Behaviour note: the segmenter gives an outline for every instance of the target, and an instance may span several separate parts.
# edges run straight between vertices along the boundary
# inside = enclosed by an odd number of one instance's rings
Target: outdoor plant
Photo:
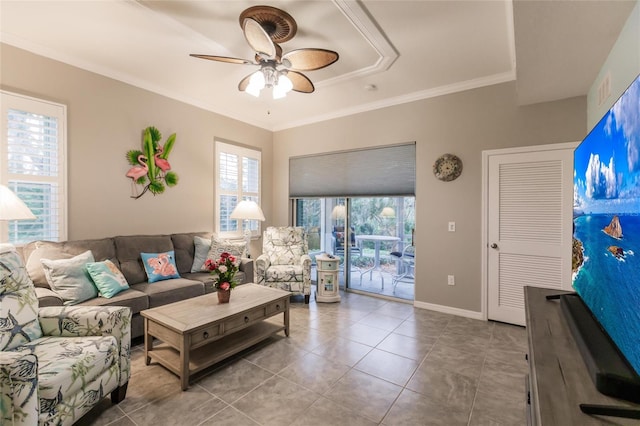
[[[208,259],[205,261],[204,268],[210,271],[212,275],[217,275],[217,277],[214,281],[214,288],[225,291],[233,289],[236,285],[235,276],[238,270],[238,266],[236,264],[236,257],[227,252],[223,252],[218,260]]]

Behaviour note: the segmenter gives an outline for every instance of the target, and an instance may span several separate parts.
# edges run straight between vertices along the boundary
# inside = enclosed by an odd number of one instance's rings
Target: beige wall
[[[481,150],[581,140],[586,132],[586,102],[584,97],[524,107],[515,106],[515,84],[508,83],[412,103],[273,133],[141,89],[1,44],[2,56],[0,88],[59,102],[68,105],[69,239],[94,238],[113,235],[165,233],[213,229],[213,139],[217,137],[257,147],[263,151],[263,207],[268,224],[288,224],[288,160],[290,156],[412,141],[417,143],[417,195],[416,242],[418,251],[416,301],[480,312],[481,168]],[[129,199],[130,183],[124,176],[129,167],[123,156],[127,150],[140,147],[141,129],[154,124],[165,136],[176,131],[178,138],[170,160],[180,177],[180,184],[159,196],[144,195],[140,200]],[[464,172],[457,181],[446,183],[435,180],[431,171],[434,160],[446,151],[460,156],[464,163]],[[446,286],[446,277],[449,273],[456,276],[456,286]],[[448,234],[446,224],[456,220],[457,232]],[[260,241],[255,241],[251,251],[258,253]]]
[[[637,1],[634,8],[594,82],[591,87],[587,96],[587,122],[589,131],[594,127],[640,73],[640,1]],[[610,77],[611,95],[599,105],[598,100],[598,89],[607,73]]]
[[[255,147],[263,151],[263,176],[270,176],[272,172],[272,132],[231,119],[107,78],[2,44],[1,89],[67,104],[68,122],[68,184],[69,192],[68,215],[68,239],[95,238],[114,235],[145,234],[213,230],[214,194],[213,181],[214,177],[213,140],[217,137]],[[125,174],[129,167],[124,155],[129,149],[141,149],[141,131],[149,125],[155,125],[163,134],[163,141],[172,133],[177,133],[177,139],[170,160],[173,170],[179,174],[179,184],[158,196],[147,194],[137,200],[130,198],[131,184]],[[263,185],[263,207],[266,217],[270,217],[272,186]]]
[[[566,142],[582,140],[586,132],[586,97],[580,97],[557,102],[518,107],[515,103],[515,83],[506,83],[460,93],[411,103],[292,129],[276,132],[274,138],[273,187],[279,190],[274,191],[272,223],[287,224],[288,218],[288,158],[292,156],[412,141],[416,141],[417,182],[416,187],[416,301],[479,312],[481,308],[481,156],[482,150]],[[432,175],[432,166],[437,157],[445,153],[454,153],[462,159],[464,167],[461,177],[452,182],[440,182]],[[447,232],[447,221],[456,221],[456,233]],[[451,274],[455,275],[456,286],[448,286],[446,277]]]

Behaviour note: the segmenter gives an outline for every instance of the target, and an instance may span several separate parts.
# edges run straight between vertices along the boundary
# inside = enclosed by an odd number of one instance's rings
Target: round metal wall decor
[[[463,166],[461,160],[456,155],[450,154],[444,154],[436,160],[433,166],[433,172],[436,178],[444,182],[453,181],[461,175]]]

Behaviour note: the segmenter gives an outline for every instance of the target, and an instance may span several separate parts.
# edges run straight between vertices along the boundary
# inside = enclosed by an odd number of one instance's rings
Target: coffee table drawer
[[[269,304],[264,307],[255,309],[238,316],[233,317],[219,325],[213,325],[192,334],[191,339],[191,346],[196,347],[208,340],[214,340],[221,335],[229,333],[237,329],[285,311],[286,306],[284,301],[278,301]]]
[[[236,329],[244,327],[254,322],[262,320],[266,318],[265,311],[265,307],[255,309],[251,310],[239,315],[230,318],[222,324],[224,334],[229,333]]]
[[[215,325],[207,327],[207,328],[194,333],[191,336],[191,347],[195,346],[205,341],[210,340],[214,340],[214,338],[220,335],[220,325]]]
[[[270,316],[278,314],[276,313],[284,312],[286,306],[285,305],[286,301],[278,301],[267,305],[266,310],[266,316]]]

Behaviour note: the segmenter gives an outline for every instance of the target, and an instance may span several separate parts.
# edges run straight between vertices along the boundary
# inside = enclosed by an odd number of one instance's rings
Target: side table
[[[340,302],[338,275],[340,258],[336,257],[330,257],[325,254],[316,256],[317,274],[317,283],[316,302]]]

